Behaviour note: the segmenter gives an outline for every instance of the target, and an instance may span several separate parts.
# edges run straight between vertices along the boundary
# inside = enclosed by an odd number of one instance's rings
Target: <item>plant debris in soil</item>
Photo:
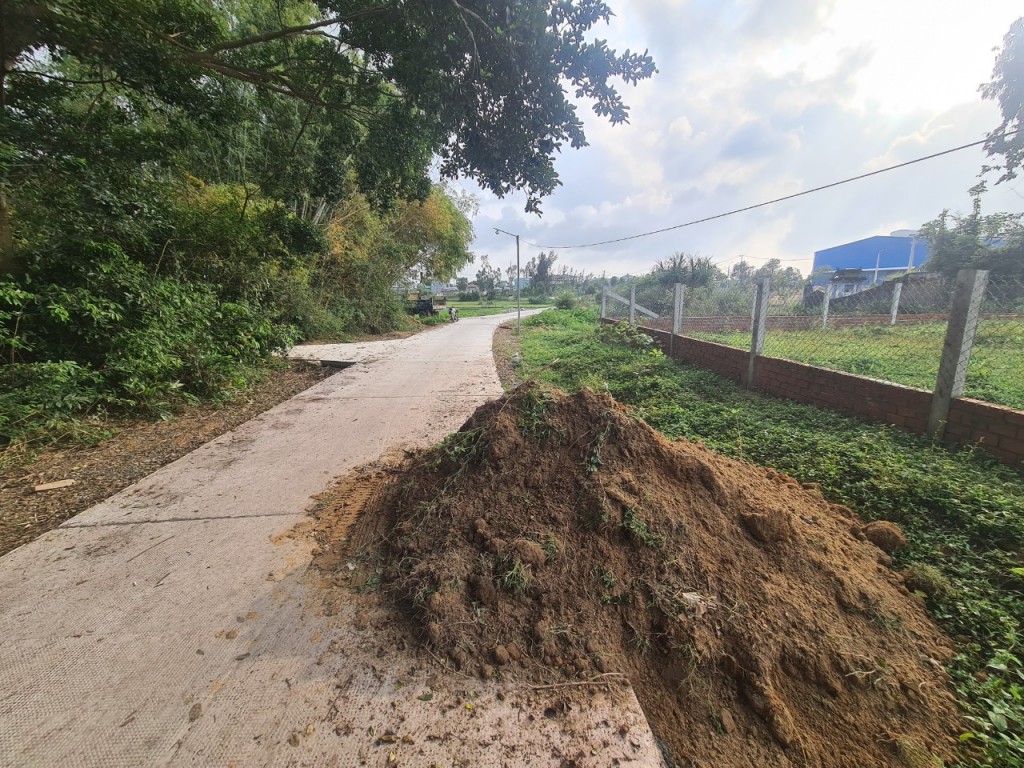
[[[352,527],[353,505],[320,503],[321,569],[358,569],[350,584],[391,608],[409,634],[445,663],[471,675],[542,682],[584,680],[612,672],[627,675],[654,730],[678,766],[937,766],[953,752],[961,720],[942,665],[951,655],[950,645],[903,583],[880,545],[899,546],[896,525],[864,527],[850,509],[828,503],[818,490],[772,470],[721,457],[694,443],[668,440],[628,414],[610,397],[585,390],[569,397],[528,383],[477,410],[459,432],[384,474]],[[332,522],[331,509],[340,509],[345,520]]]
[[[270,371],[266,379],[228,402],[190,408],[170,420],[112,423],[113,436],[95,445],[48,449],[0,472],[0,556],[34,539],[147,475],[337,372],[294,360],[287,367]],[[37,485],[71,479],[75,483],[63,488],[41,492],[34,491]]]

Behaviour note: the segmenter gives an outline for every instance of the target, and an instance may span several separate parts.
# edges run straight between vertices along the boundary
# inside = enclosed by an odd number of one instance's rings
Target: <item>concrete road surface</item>
[[[303,522],[310,497],[326,489],[335,478],[396,446],[427,446],[459,426],[478,405],[502,392],[491,360],[491,338],[502,317],[472,318],[403,340],[296,349],[295,354],[359,362],[166,467],[0,560],[0,766],[329,765],[346,766],[553,765],[659,765],[661,756],[630,688],[599,691],[558,720],[544,718],[544,692],[447,675],[397,643],[383,648],[377,633],[388,617],[358,616],[344,604],[326,612],[312,589],[307,567],[313,542],[290,531]]]

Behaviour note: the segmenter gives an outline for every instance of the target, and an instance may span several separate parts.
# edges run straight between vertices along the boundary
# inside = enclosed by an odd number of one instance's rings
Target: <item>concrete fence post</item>
[[[679,334],[682,328],[682,318],[684,303],[684,285],[676,283],[674,287],[672,324],[670,338],[670,357],[674,350],[674,337]]]
[[[902,282],[896,282],[893,287],[893,292],[890,315],[890,325],[896,325],[903,284]]]
[[[685,297],[685,289],[683,284],[674,284],[673,318],[672,329],[673,334],[677,334],[681,332]]]
[[[826,329],[828,326],[829,308],[832,289],[831,283],[826,285],[826,288],[823,301],[822,324],[822,328]]]
[[[767,323],[768,307],[768,302],[770,291],[770,278],[763,278],[757,282],[753,311],[752,336],[750,355],[745,385],[749,388],[753,388],[756,382],[756,378],[758,358],[763,355]]]
[[[935,388],[932,399],[927,428],[927,433],[934,438],[941,439],[945,431],[951,401],[962,396],[975,335],[987,286],[988,270],[959,270]]]
[[[635,294],[636,290],[635,286],[631,286],[630,290],[629,307],[629,323],[632,325],[636,325],[636,305]]]
[[[607,294],[608,290],[607,286],[602,287],[601,304],[601,313],[600,315],[601,319],[605,319],[607,316]]]

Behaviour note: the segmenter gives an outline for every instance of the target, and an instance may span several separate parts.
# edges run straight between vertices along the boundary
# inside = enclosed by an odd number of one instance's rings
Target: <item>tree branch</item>
[[[205,49],[202,53],[209,56],[226,51],[238,49],[282,39],[298,36],[326,27],[343,23],[365,16],[383,12],[391,9],[385,8],[376,8],[345,16],[338,16],[303,25],[287,27],[244,38],[223,42]]]
[[[92,80],[84,80],[72,79],[33,70],[11,69],[8,74],[15,75],[34,76],[69,84],[76,85],[102,85],[119,82],[121,81],[117,76]]]

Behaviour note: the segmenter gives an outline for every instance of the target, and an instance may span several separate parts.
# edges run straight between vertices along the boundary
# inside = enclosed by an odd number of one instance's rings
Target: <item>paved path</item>
[[[579,765],[604,765],[610,756],[655,765],[657,750],[631,690],[596,695],[590,707],[574,714],[574,739],[550,723],[510,732],[510,716],[523,719],[537,702],[525,690],[510,690],[471,681],[477,694],[472,723],[453,724],[452,709],[467,681],[446,682],[407,653],[375,646],[372,627],[341,609],[330,617],[311,595],[307,570],[312,542],[289,532],[304,520],[309,500],[349,470],[395,447],[429,445],[459,426],[480,403],[501,393],[491,358],[491,336],[501,317],[472,318],[403,340],[296,349],[295,354],[359,362],[164,468],[0,560],[0,766],[287,765],[395,765],[445,764],[456,758],[480,759],[480,765],[558,765],[562,759],[582,759]],[[389,729],[409,737],[393,747],[377,738]],[[611,743],[610,751],[584,756],[582,746]],[[411,693],[430,692],[430,705]]]

